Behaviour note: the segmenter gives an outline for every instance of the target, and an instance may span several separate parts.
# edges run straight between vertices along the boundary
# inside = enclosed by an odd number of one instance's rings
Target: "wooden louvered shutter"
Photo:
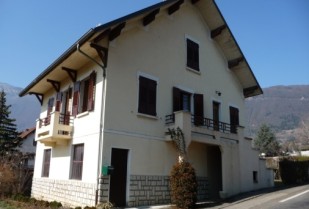
[[[203,125],[204,115],[204,111],[203,98],[203,94],[194,94],[194,124],[197,126]]]
[[[80,87],[80,83],[79,81],[74,84],[73,93],[73,100],[72,115],[75,116],[78,114],[79,102],[79,97]]]
[[[47,115],[51,115],[49,114],[52,112],[54,103],[54,98],[53,97],[49,99],[48,104]]]
[[[199,45],[196,43],[189,39],[187,39],[187,66],[195,70],[199,71]]]
[[[181,94],[180,89],[179,89],[175,87],[173,87],[173,112],[174,112],[178,111],[182,109],[181,104]]]
[[[61,103],[62,99],[62,92],[57,92],[56,99],[56,106],[55,111],[59,112],[60,110]]]
[[[95,94],[96,78],[96,73],[94,72],[92,72],[90,76],[88,86],[89,84],[88,89],[88,95],[87,110],[89,111],[93,111],[94,109]]]
[[[138,112],[140,113],[147,114],[151,115],[156,116],[156,94],[157,82],[153,80],[140,76],[139,79],[139,97]]]

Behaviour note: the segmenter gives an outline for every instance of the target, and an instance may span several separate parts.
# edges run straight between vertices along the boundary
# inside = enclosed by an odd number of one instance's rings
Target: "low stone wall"
[[[170,192],[169,187],[169,177],[167,176],[149,176],[131,175],[130,178],[130,186],[128,206],[130,207],[141,206],[161,204],[167,204],[171,202]]]
[[[32,185],[32,192],[31,196],[39,200],[54,201],[54,200],[60,202],[65,205],[72,206],[94,206],[95,204],[96,184],[86,183],[80,181],[70,180],[56,180],[44,178],[34,178]]]
[[[130,175],[130,188],[128,206],[131,207],[142,206],[162,204],[171,204],[171,199],[169,183],[169,176],[150,176]],[[199,201],[203,201],[209,199],[209,185],[207,177],[197,177],[198,186],[197,199]]]

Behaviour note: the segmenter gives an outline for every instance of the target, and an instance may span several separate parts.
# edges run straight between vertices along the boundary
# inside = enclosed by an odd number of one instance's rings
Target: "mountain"
[[[19,97],[18,95],[22,88],[12,86],[8,84],[0,82],[0,91],[4,90],[5,94],[6,92],[7,105],[11,105],[10,109],[11,113],[10,117],[16,119],[17,131],[25,130],[26,128],[30,128],[35,126],[36,119],[39,117],[40,109],[40,104],[38,100],[37,100],[35,96],[31,96]]]
[[[296,85],[294,86],[276,86],[263,89],[264,94],[262,95],[247,99],[246,104],[247,118],[250,135],[254,136],[262,123],[264,123],[270,126],[275,133],[278,140],[283,141],[299,140],[301,138],[307,138],[308,142],[309,135],[305,132],[309,130],[309,85]]]

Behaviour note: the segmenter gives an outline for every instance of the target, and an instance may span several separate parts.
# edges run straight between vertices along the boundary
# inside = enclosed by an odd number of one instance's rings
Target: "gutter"
[[[101,64],[95,60],[95,59],[84,52],[80,49],[80,46],[78,42],[76,46],[78,52],[80,53],[96,64],[101,67],[103,71],[102,90],[100,117],[99,137],[98,156],[97,175],[98,176],[97,181],[97,186],[95,200],[95,205],[97,205],[98,201],[100,186],[100,180],[102,176],[103,156],[103,138],[104,126],[105,108],[106,88],[106,66],[105,68],[104,64],[105,63]]]

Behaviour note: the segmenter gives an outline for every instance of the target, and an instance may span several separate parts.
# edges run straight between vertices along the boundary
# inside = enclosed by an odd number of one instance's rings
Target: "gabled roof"
[[[31,134],[35,132],[36,128],[37,127],[33,127],[29,129],[27,129],[20,134],[19,136],[21,139],[25,139],[27,137]]]
[[[147,25],[154,21],[158,12],[166,12],[170,15],[178,11],[183,3],[192,3],[198,8],[209,27],[211,31],[211,36],[218,44],[221,48],[228,62],[228,66],[235,74],[243,88],[244,97],[249,97],[261,94],[263,93],[261,88],[252,71],[235,39],[227,25],[215,2],[212,0],[167,0],[157,4],[99,26],[91,29],[78,40],[56,60],[24,89],[20,92],[19,96],[22,96],[33,93],[37,96],[43,96],[44,92],[51,88],[51,84],[60,84],[59,78],[63,78],[70,74],[67,69],[74,73],[74,69],[78,70],[82,65],[87,63],[87,59],[77,51],[77,45],[78,45],[91,56],[95,57],[97,56],[96,51],[90,43],[94,43],[100,40],[107,35],[110,41],[118,37],[125,26],[129,22],[137,20],[141,20],[141,24]],[[78,63],[73,61],[78,59]]]

